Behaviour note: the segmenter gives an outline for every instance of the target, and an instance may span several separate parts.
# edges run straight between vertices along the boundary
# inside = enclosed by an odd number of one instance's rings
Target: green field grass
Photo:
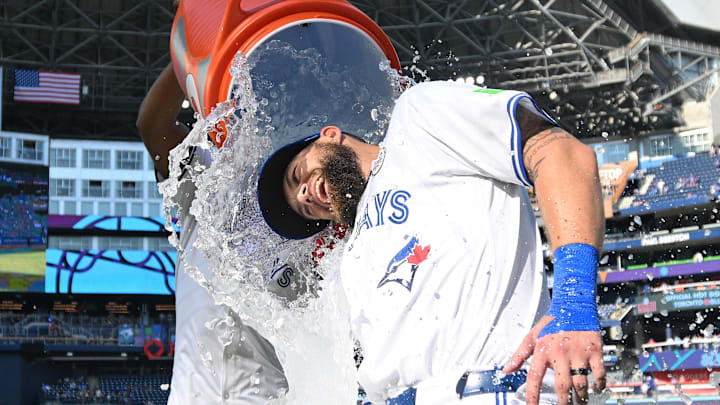
[[[0,252],[0,273],[16,273],[34,275],[44,275],[46,266],[45,250],[40,251],[21,252],[3,253]]]

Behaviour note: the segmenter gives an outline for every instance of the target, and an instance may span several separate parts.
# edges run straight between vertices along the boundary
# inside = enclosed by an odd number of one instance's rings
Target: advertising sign
[[[709,384],[710,373],[716,371],[711,369],[694,369],[692,370],[688,370],[669,372],[654,372],[653,375],[656,385],[659,384],[673,385],[677,383],[686,384]]]
[[[629,175],[634,171],[638,164],[637,161],[624,161],[622,162],[605,164],[599,167],[599,174],[600,180],[603,190],[603,194],[614,203],[617,202],[623,191]]]
[[[602,271],[598,272],[598,281],[601,283],[617,283],[642,280],[649,280],[663,278],[683,276],[697,274],[704,274],[720,272],[720,260],[714,260],[698,263],[686,263],[666,266],[650,267],[629,270],[615,271]]]
[[[687,350],[673,350],[661,351],[639,356],[639,369],[643,372],[665,372],[679,370],[685,370],[710,369],[720,367],[720,353],[715,350],[689,349]]]
[[[670,245],[685,242],[691,240],[711,239],[720,237],[720,229],[717,228],[713,229],[701,229],[693,231],[677,233],[672,233],[663,235],[645,236],[641,238],[619,241],[608,240],[603,247],[603,251],[615,251],[662,245]]]
[[[715,289],[711,290],[700,290],[666,294],[653,294],[639,299],[636,305],[636,313],[650,313],[683,310],[700,309],[710,307],[716,307],[720,306],[720,289]]]
[[[96,249],[73,251],[54,249],[47,249],[46,257],[45,293],[114,294],[175,294],[175,265],[177,258],[177,252],[117,250],[102,250]]]

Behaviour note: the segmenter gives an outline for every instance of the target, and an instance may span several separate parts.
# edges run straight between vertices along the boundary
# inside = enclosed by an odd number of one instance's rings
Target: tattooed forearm
[[[537,179],[539,168],[544,159],[547,157],[547,148],[553,144],[560,141],[575,140],[575,138],[564,130],[556,126],[535,135],[528,140],[525,145],[523,150],[525,167],[531,169],[528,174],[533,182]]]
[[[529,171],[528,174],[532,182],[535,182],[539,168],[541,164],[545,159],[545,157],[538,159],[532,166]]]
[[[544,118],[521,106],[517,108],[516,116],[520,129],[523,148],[524,163],[531,181],[536,181],[541,164],[548,155],[551,145],[560,141],[575,140],[575,138],[564,130],[556,126]]]

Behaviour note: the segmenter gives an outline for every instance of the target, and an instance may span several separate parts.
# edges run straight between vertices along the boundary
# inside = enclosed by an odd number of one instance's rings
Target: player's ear
[[[344,135],[340,129],[336,126],[326,126],[321,130],[320,135],[320,140],[327,142],[338,144],[341,144],[344,138]]]

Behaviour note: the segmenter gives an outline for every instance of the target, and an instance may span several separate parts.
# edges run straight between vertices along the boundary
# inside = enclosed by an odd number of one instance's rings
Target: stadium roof
[[[720,31],[720,24],[717,20],[717,17],[720,12],[720,4],[715,0],[695,0],[691,2],[684,0],[655,0],[660,2],[659,7],[667,9],[670,18],[680,24],[691,26],[712,31]]]
[[[530,91],[548,110],[583,138],[602,135],[627,135],[678,125],[680,119],[674,107],[687,100],[703,100],[716,85],[720,62],[720,33],[678,23],[659,1],[587,0],[355,0],[350,1],[373,18],[390,37],[409,76],[435,79],[480,78],[486,86]],[[6,0],[0,8],[0,65],[5,67],[3,75],[3,129],[62,137],[106,139],[138,139],[134,124],[137,109],[151,83],[169,61],[168,44],[172,16],[171,1],[139,0],[38,0],[34,2]],[[34,68],[82,73],[82,101],[80,106],[35,105],[12,102],[13,68]],[[183,119],[192,120],[189,110]]]

